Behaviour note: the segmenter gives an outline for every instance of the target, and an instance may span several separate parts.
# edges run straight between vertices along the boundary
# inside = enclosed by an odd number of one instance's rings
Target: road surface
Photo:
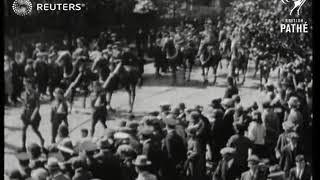
[[[201,68],[195,68],[191,75],[191,82],[184,84],[182,80],[181,72],[178,73],[178,85],[173,87],[171,84],[170,73],[166,74],[162,79],[155,79],[154,74],[154,69],[153,64],[149,64],[145,65],[145,72],[144,76],[145,82],[143,86],[137,89],[136,98],[134,109],[135,120],[139,120],[144,114],[155,110],[159,110],[159,104],[162,102],[169,102],[174,106],[183,101],[187,107],[193,107],[196,105],[201,105],[205,106],[209,104],[212,99],[222,97],[225,92],[227,71],[224,64],[224,69],[218,69],[218,76],[216,86],[202,86]],[[14,153],[17,149],[21,148],[22,124],[20,117],[22,111],[22,107],[5,107],[4,128],[5,142],[4,151],[5,169],[16,167],[17,163]],[[72,114],[68,116],[70,132],[71,138],[76,140],[79,137],[81,128],[87,128],[90,130],[90,111],[89,101],[87,101],[87,108],[83,110],[81,100],[76,99]],[[259,100],[262,94],[258,89],[258,79],[252,79],[253,69],[253,64],[250,62],[245,84],[239,88],[242,103],[245,107]],[[111,120],[106,123],[110,127],[114,127],[118,125],[121,120],[128,120],[128,96],[125,91],[118,91],[113,96],[111,106],[117,111],[109,116]],[[49,121],[50,107],[50,102],[45,102],[41,104],[40,112],[42,119],[40,126],[40,130],[46,141],[46,145],[50,142],[51,130],[51,125]],[[29,127],[27,133],[27,143],[34,142],[41,142]],[[102,135],[103,131],[101,124],[97,123],[95,136]],[[212,74],[208,78],[212,80]]]

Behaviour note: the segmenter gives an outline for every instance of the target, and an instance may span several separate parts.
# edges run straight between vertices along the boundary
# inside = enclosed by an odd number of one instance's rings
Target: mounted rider
[[[200,44],[197,56],[201,56],[200,55],[204,48],[205,47],[209,45],[213,45],[216,40],[216,37],[214,37],[212,22],[213,21],[207,21],[204,25],[204,31],[200,32],[200,35],[202,39],[200,43]]]

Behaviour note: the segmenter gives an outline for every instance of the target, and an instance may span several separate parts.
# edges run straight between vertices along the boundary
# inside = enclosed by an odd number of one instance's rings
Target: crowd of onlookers
[[[44,148],[37,144],[29,144],[26,152],[17,153],[20,167],[8,172],[9,178],[24,179],[30,177],[37,180],[49,178],[54,179],[184,179],[204,179],[208,178],[221,179],[260,179],[288,177],[290,179],[310,179],[312,175],[311,169],[312,157],[311,145],[312,133],[312,82],[306,85],[302,82],[295,88],[286,79],[276,84],[267,84],[265,88],[264,97],[261,104],[256,102],[247,107],[243,106],[238,88],[233,84],[232,78],[227,79],[228,84],[224,97],[212,100],[209,106],[186,107],[184,103],[174,106],[164,103],[160,105],[160,111],[153,112],[137,121],[123,121],[118,128],[106,128],[104,135],[100,137],[91,137],[86,129],[81,129],[81,138],[77,141],[70,139],[67,125],[63,123],[59,127],[56,142],[48,147]]]
[[[256,53],[261,57],[267,53],[272,54],[273,58],[266,56],[266,60],[275,59],[276,66],[280,68],[278,82],[268,83],[264,86],[263,99],[255,99],[252,105],[244,106],[236,84],[232,77],[227,78],[227,86],[224,97],[213,99],[208,106],[186,107],[183,102],[176,106],[165,103],[160,105],[159,111],[151,112],[141,119],[124,121],[117,127],[106,127],[105,94],[96,86],[92,103],[94,121],[99,120],[104,124],[105,131],[103,137],[93,137],[93,130],[81,129],[81,139],[75,140],[69,137],[67,116],[73,116],[68,111],[68,105],[65,101],[64,95],[66,88],[60,88],[62,82],[74,71],[72,67],[77,57],[85,56],[92,64],[96,61],[94,52],[99,51],[108,63],[117,58],[124,60],[128,65],[131,59],[119,58],[122,51],[133,50],[129,42],[110,31],[102,33],[91,41],[80,38],[70,40],[64,39],[60,42],[34,44],[35,47],[27,43],[17,49],[12,43],[7,46],[4,57],[5,89],[7,104],[17,104],[23,101],[24,107],[23,121],[26,128],[30,123],[36,132],[41,119],[34,125],[39,107],[37,98],[43,100],[48,96],[54,101],[51,116],[54,132],[51,145],[47,147],[33,143],[28,145],[16,155],[20,166],[5,173],[10,179],[57,180],[87,180],[94,179],[145,180],[202,179],[225,180],[254,180],[273,179],[308,180],[312,179],[312,89],[313,85],[311,68],[312,56],[307,52],[312,47],[307,43],[309,35],[302,35],[293,39],[282,39],[276,31],[279,21],[276,16],[282,13],[282,7],[272,1],[268,2],[257,1],[248,3],[244,2],[232,5],[234,9],[224,20],[208,21],[202,30],[191,23],[175,28],[165,26],[146,34],[141,28],[137,31],[134,54],[137,60],[141,60],[146,56],[154,58],[157,78],[169,70],[168,62],[163,52],[168,39],[173,39],[175,44],[188,50],[193,58],[197,58],[199,47],[205,42],[226,43],[225,40],[229,39],[231,48],[234,42],[239,42],[241,47],[250,49],[250,58]],[[62,64],[57,62],[61,51],[72,52],[73,61]],[[90,83],[99,84],[99,77],[107,72],[88,68],[98,76]],[[257,8],[262,6],[276,9],[276,11],[264,10],[257,14]],[[26,98],[22,95],[25,89],[27,93]],[[240,36],[240,41],[233,41]],[[280,44],[287,44],[287,48]],[[33,112],[29,117],[28,112]]]

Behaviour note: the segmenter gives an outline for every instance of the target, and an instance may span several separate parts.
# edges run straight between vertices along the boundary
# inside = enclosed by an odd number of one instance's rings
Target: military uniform
[[[107,115],[107,111],[106,106],[107,105],[106,96],[105,92],[101,91],[100,92],[98,91],[99,92],[94,92],[92,95],[91,105],[93,109],[92,118],[91,132],[91,136],[95,135],[94,134],[95,128],[96,123],[99,121],[101,122],[105,129],[106,127],[107,129],[106,123],[105,125]]]
[[[39,94],[34,90],[30,91],[26,91],[23,96],[24,107],[23,111],[21,115],[21,119],[23,123],[23,127],[22,140],[24,150],[26,147],[26,131],[28,126],[31,125],[34,131],[38,136],[40,138],[42,146],[44,144],[44,140],[41,134],[38,129],[40,124],[41,118],[41,117],[38,111],[36,113],[33,119],[31,119],[31,117],[35,109],[39,107],[36,106],[39,106]]]
[[[51,114],[52,132],[52,143],[55,143],[55,139],[57,135],[59,126],[62,122],[62,121],[67,125],[68,125],[67,118],[68,111],[68,107],[66,102],[62,101],[63,102],[59,102],[54,105],[51,110]]]

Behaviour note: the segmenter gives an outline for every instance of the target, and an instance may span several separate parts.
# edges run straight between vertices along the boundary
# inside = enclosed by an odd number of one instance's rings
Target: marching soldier
[[[52,125],[52,138],[51,143],[55,143],[56,142],[55,139],[56,138],[58,129],[61,123],[63,122],[68,126],[67,116],[68,114],[68,108],[67,104],[64,99],[64,97],[63,90],[59,88],[56,88],[54,92],[55,100],[56,101],[53,106],[51,110],[51,115],[50,117]]]
[[[106,107],[107,103],[106,99],[106,95],[101,86],[99,83],[100,82],[95,81],[93,84],[93,88],[94,92],[93,91],[91,104],[93,111],[92,115],[91,134],[92,138],[93,136],[95,131],[95,127],[98,121],[100,121],[104,128],[106,129],[107,127],[105,123],[106,123],[107,111]]]
[[[24,109],[22,114],[21,115],[21,119],[23,123],[22,142],[22,150],[25,151],[26,149],[26,132],[29,125],[30,125],[39,138],[43,147],[44,143],[44,140],[39,130],[40,120],[41,122],[41,117],[39,113],[40,105],[39,95],[32,85],[32,80],[28,79],[24,79],[24,85],[26,89],[26,90],[23,96]]]

